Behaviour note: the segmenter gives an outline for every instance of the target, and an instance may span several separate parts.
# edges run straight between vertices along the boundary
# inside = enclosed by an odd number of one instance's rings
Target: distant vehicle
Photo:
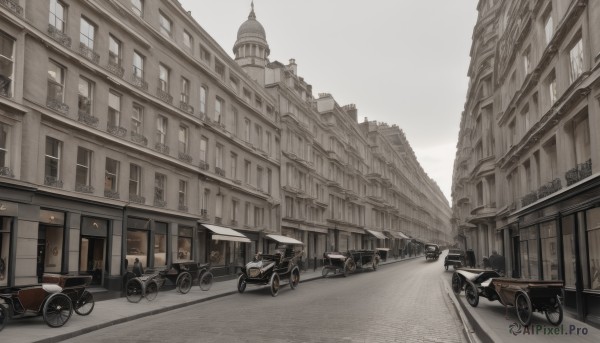
[[[339,272],[346,276],[356,271],[357,268],[363,268],[366,266],[371,266],[373,270],[377,270],[381,258],[375,250],[350,250],[344,253],[336,252],[324,252],[324,265],[322,272],[323,277],[327,277],[330,273],[337,274]]]
[[[291,289],[296,289],[300,281],[300,270],[298,266],[297,260],[300,256],[294,252],[294,246],[303,245],[302,242],[290,237],[271,234],[265,237],[276,242],[275,252],[272,254],[257,254],[254,260],[248,263],[241,270],[242,274],[239,276],[237,285],[239,294],[245,291],[247,284],[264,285],[269,285],[271,295],[274,297],[278,295],[281,280],[288,280]]]
[[[436,244],[431,243],[427,243],[426,245],[425,243],[425,254],[426,260],[431,259],[435,259],[436,261],[439,257],[441,253],[441,251],[438,245]]]
[[[450,249],[446,257],[445,256],[444,266],[447,271],[450,265],[452,265],[454,269],[456,269],[462,267],[466,265],[466,258],[465,253],[463,250],[457,249]]]

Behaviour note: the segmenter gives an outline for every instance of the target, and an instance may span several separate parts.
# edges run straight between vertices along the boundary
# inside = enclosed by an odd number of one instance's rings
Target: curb
[[[482,343],[488,343],[502,342],[503,340],[498,336],[494,332],[486,323],[476,312],[469,308],[464,303],[460,297],[455,297],[461,308],[464,313],[469,320],[469,322],[474,330],[474,333]],[[451,290],[450,292],[454,297],[454,294]]]

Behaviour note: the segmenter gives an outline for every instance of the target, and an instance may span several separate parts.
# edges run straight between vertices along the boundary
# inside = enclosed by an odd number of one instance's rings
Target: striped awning
[[[370,234],[378,239],[387,239],[387,238],[382,232],[373,230],[365,229],[365,231],[366,231]]]
[[[241,233],[230,228],[213,225],[207,224],[200,224],[204,227],[212,232],[212,240],[223,240],[228,241],[243,242],[250,243],[251,240]]]
[[[290,237],[272,234],[267,234],[266,237],[276,241],[279,243],[286,244],[294,244],[303,245],[304,243],[300,241]]]

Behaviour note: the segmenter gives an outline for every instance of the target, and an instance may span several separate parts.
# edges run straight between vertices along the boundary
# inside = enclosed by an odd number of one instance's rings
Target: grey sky
[[[450,202],[452,170],[461,113],[464,107],[468,82],[467,73],[472,34],[477,14],[477,0],[378,0],[374,1],[354,0],[255,0],[255,14],[265,29],[271,52],[269,58],[287,64],[290,58],[295,58],[298,65],[298,74],[313,86],[313,95],[323,92],[331,93],[340,105],[352,103],[357,105],[359,122],[367,119],[399,125],[404,131],[423,168],[437,183]],[[247,18],[250,8],[250,0],[179,0],[185,9],[191,11],[194,18],[231,56],[238,28]]]

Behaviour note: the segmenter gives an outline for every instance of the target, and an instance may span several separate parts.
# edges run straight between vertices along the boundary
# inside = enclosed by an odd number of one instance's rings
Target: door
[[[80,259],[80,273],[83,274],[92,276],[92,280],[91,284],[96,285],[102,285],[103,275],[105,268],[105,262],[106,258],[105,253],[105,238],[101,237],[85,236],[81,236]]]
[[[512,273],[512,277],[515,278],[519,278],[520,276],[520,261],[521,257],[520,250],[520,236],[513,236],[513,255],[512,262],[513,260]]]

